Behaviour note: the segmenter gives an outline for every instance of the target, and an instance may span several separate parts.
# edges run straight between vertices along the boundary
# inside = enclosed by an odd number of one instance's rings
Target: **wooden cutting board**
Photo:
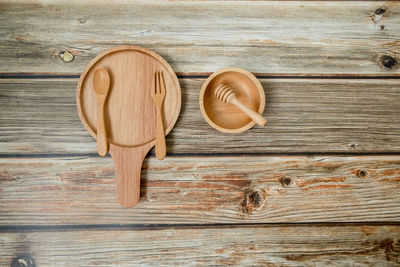
[[[163,119],[166,135],[171,131],[179,115],[181,104],[181,88],[175,73],[167,62],[159,55],[147,49],[135,46],[123,46],[106,50],[91,61],[81,75],[77,88],[76,98],[78,113],[82,122],[91,135],[96,139],[97,113],[97,100],[92,84],[92,78],[94,70],[99,67],[104,67],[110,73],[110,89],[105,104],[104,115],[110,154],[115,164],[117,180],[117,194],[119,203],[125,207],[135,206],[139,200],[140,194],[140,174],[143,161],[147,153],[155,145],[156,111],[150,92],[154,89],[154,75],[156,71],[163,71],[166,87],[166,94],[163,107]]]

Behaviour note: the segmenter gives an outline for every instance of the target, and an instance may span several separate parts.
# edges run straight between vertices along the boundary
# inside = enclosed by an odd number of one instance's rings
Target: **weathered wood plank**
[[[233,223],[327,222],[379,221],[386,222],[400,221],[400,199],[398,195],[400,187],[400,156],[318,157],[290,156],[258,156],[254,157],[167,157],[163,162],[151,157],[145,161],[142,171],[141,201],[136,208],[128,209],[122,208],[116,201],[115,173],[112,158],[88,157],[34,158],[0,158],[1,173],[0,210],[0,225],[118,224]]]
[[[348,152],[352,153],[359,152],[373,153],[378,152],[400,152],[400,79],[261,79],[266,95],[266,107],[264,115],[270,123],[264,128],[256,127],[244,133],[232,135],[219,133],[207,124],[201,115],[198,102],[198,94],[204,79],[181,79],[182,91],[182,109],[177,123],[167,139],[168,153],[241,153]],[[42,80],[38,79],[10,80],[0,80],[0,133],[0,154],[19,154],[42,153],[62,154],[75,153],[96,153],[95,140],[87,133],[78,117],[75,102],[75,94],[77,79],[52,79]]]
[[[2,246],[0,253],[0,264],[7,267],[11,262],[12,258],[19,254],[30,255],[38,266],[67,266],[120,266],[143,265],[149,266],[184,265],[215,265],[300,266],[380,266],[398,266],[400,262],[400,226],[348,226],[344,225],[334,226],[320,226],[303,225],[299,226],[268,226],[258,227],[212,228],[145,230],[71,230],[56,232],[8,232],[0,234],[0,242]]]
[[[0,5],[2,30],[0,34],[0,56],[5,64],[0,64],[0,72],[13,73],[29,72],[60,73],[79,73],[90,60],[103,50],[120,44],[134,44],[152,49],[167,59],[177,72],[212,72],[221,67],[234,66],[244,68],[252,72],[282,75],[291,74],[336,74],[369,75],[390,74],[399,75],[400,31],[400,2],[366,2],[360,1],[298,2],[282,1],[239,2],[179,1],[171,3],[156,1],[131,2],[127,1],[110,2],[54,1],[2,1]],[[73,61],[65,63],[59,55],[68,50],[67,62],[74,55]]]

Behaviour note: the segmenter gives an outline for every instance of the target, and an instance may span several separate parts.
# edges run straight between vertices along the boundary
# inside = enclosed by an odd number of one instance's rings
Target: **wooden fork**
[[[165,86],[164,76],[162,71],[156,71],[155,76],[155,86],[154,90],[151,90],[151,94],[155,105],[157,114],[156,127],[156,138],[155,151],[157,159],[162,160],[166,157],[166,149],[165,132],[163,124],[162,107],[165,96],[166,91]]]

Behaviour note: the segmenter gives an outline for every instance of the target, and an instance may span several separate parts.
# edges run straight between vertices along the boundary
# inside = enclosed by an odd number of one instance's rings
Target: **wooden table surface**
[[[52,266],[205,265],[396,266],[400,263],[400,2],[347,1],[305,2],[277,1],[236,2],[184,1],[161,2],[103,1],[0,1],[0,266]],[[111,157],[97,157],[95,141],[83,127],[76,112],[75,91],[80,73],[92,58],[106,49],[123,44],[133,44],[154,50],[166,59],[178,74],[182,89],[182,110],[176,126],[167,138],[167,159],[158,162],[152,150],[145,161],[142,172],[141,201],[137,207],[129,209],[121,208],[116,200],[115,171]],[[266,128],[256,127],[242,134],[223,134],[210,127],[201,116],[197,100],[201,86],[209,74],[223,67],[240,67],[257,74],[267,95],[264,116],[270,121]]]

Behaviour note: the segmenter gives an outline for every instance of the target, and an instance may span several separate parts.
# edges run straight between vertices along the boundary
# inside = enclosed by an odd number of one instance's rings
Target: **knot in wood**
[[[381,57],[381,62],[384,67],[385,65],[385,67],[390,69],[391,68],[397,64],[397,60],[391,56],[385,55]]]
[[[358,170],[356,174],[357,176],[361,178],[365,178],[367,176],[367,172],[364,170]]]
[[[287,177],[281,177],[279,180],[279,181],[283,187],[286,187],[290,185],[292,181],[291,182],[291,178]]]
[[[387,11],[383,8],[379,8],[375,10],[374,14],[371,19],[372,19],[373,22],[376,23],[382,20],[386,15],[385,12]]]
[[[78,19],[78,20],[80,24],[84,24],[87,20],[87,17],[85,16]]]
[[[35,265],[34,261],[31,257],[27,256],[18,256],[13,259],[11,263],[11,267],[35,267]]]
[[[385,13],[386,11],[386,9],[379,7],[381,8],[376,9],[375,12],[376,15],[381,15]]]
[[[74,56],[71,52],[67,51],[61,51],[59,54],[59,56],[63,61],[67,63],[72,61],[74,60]]]
[[[252,189],[248,189],[244,191],[244,198],[242,202],[241,201],[242,212],[248,215],[252,214],[252,212],[253,210],[261,207],[263,203],[263,198],[259,192],[251,190]]]

